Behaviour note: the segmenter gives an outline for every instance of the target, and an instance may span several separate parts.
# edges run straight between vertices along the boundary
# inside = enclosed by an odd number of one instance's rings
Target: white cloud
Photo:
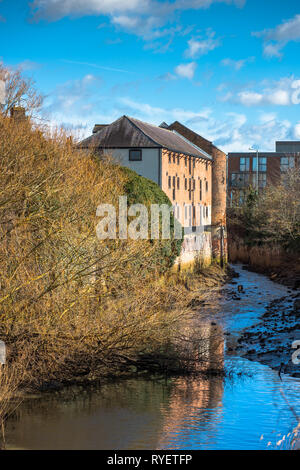
[[[188,10],[198,10],[207,8],[216,3],[223,3],[240,7],[244,6],[246,0],[182,0],[166,1],[162,2],[158,0],[33,0],[30,4],[34,20],[46,19],[50,21],[55,21],[67,16],[74,17],[80,17],[90,15],[99,16],[104,15],[108,17],[112,23],[144,38],[149,39],[153,34],[159,37],[160,29],[166,24],[176,20],[177,15],[173,14]],[[165,36],[168,30],[164,31]]]
[[[266,98],[270,103],[271,104],[283,106],[286,106],[290,104],[290,95],[289,91],[280,89],[278,90],[274,90],[274,92],[269,94]]]
[[[195,62],[190,62],[190,63],[178,65],[175,69],[176,74],[181,77],[191,79],[194,77],[195,72],[197,65]]]
[[[265,45],[264,43],[263,50],[264,56],[268,58],[274,58],[272,57],[282,58],[283,54],[280,51],[283,46],[281,44],[271,43],[266,43]]]
[[[275,140],[289,140],[300,137],[300,122],[293,126],[288,120],[282,120],[278,118],[276,113],[258,113],[251,123],[245,113],[215,113],[213,109],[208,107],[195,110],[179,108],[166,108],[139,101],[129,97],[112,95],[110,91],[106,93],[98,77],[91,75],[87,75],[79,79],[67,82],[56,88],[47,100],[45,112],[51,125],[57,124],[79,132],[82,137],[90,135],[95,123],[110,123],[117,119],[124,114],[132,115],[137,118],[157,125],[164,121],[169,123],[178,120],[214,143],[226,151],[248,151],[249,146],[255,141],[262,150],[273,150]]]
[[[256,90],[245,89],[235,93],[227,90],[223,87],[220,91],[227,92],[218,99],[224,102],[234,102],[239,103],[245,106],[253,106],[268,105],[281,106],[300,105],[300,80],[295,80],[293,76],[289,78],[284,78],[276,82],[276,81],[269,83],[265,81],[258,85]]]
[[[220,41],[219,39],[215,39],[215,33],[211,31],[208,31],[208,37],[204,39],[195,39],[193,38],[188,41],[188,48],[185,53],[187,57],[194,58],[198,56],[204,55],[211,51],[220,46]]]
[[[295,125],[294,132],[294,136],[295,138],[300,140],[300,122],[299,122]]]
[[[139,21],[140,20],[136,17],[123,15],[118,15],[120,16],[115,16],[111,19],[113,23],[126,28],[133,28],[137,26]]]
[[[247,63],[250,63],[254,61],[255,59],[254,57],[250,57],[248,58],[239,60],[235,60],[228,58],[223,59],[221,62],[222,65],[225,66],[231,67],[238,71],[239,70],[243,68]]]
[[[248,91],[244,91],[239,93],[238,92],[238,96],[240,103],[246,106],[251,106],[260,104],[263,100],[263,96],[262,94]]]
[[[108,15],[119,14],[123,12],[139,12],[149,8],[150,0],[58,0],[34,0],[30,5],[32,9],[35,19],[45,18],[52,21],[60,19],[67,16]]]
[[[123,98],[118,99],[123,104],[129,109],[134,112],[135,116],[143,120],[147,120],[150,122],[158,124],[163,121],[171,121],[178,120],[186,122],[194,119],[199,120],[205,120],[209,118],[212,112],[211,108],[205,108],[198,112],[186,110],[180,108],[176,108],[166,109],[158,107],[154,107],[151,105],[144,103],[138,102],[129,98]]]
[[[300,41],[300,14],[296,14],[293,18],[285,21],[279,25],[272,29],[267,29],[263,31],[254,33],[252,34],[258,37],[262,37],[264,40],[264,55],[268,57],[282,57],[282,53],[280,51],[285,47],[288,42],[295,41]]]

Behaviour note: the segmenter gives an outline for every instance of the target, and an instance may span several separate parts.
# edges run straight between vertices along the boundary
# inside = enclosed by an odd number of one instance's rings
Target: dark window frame
[[[129,149],[129,161],[142,161],[142,149],[138,148],[134,149]],[[140,158],[132,158],[132,153],[134,152],[139,152],[139,154]]]

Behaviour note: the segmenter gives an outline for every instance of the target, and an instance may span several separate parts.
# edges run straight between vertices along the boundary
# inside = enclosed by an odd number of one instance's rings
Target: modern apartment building
[[[242,205],[246,194],[250,187],[257,189],[261,191],[268,185],[274,185],[278,184],[284,174],[290,169],[294,168],[300,161],[300,142],[296,141],[277,141],[275,152],[241,152],[228,154],[228,191],[229,203],[232,205]]]

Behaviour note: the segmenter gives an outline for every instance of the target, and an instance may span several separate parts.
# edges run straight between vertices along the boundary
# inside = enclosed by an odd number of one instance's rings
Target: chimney
[[[164,121],[159,125],[160,128],[169,129],[169,128],[168,124]]]
[[[18,122],[22,122],[28,119],[27,118],[25,111],[25,108],[24,108],[20,106],[15,106],[10,109],[10,117],[16,121]]]
[[[95,124],[94,128],[93,129],[93,134],[97,133],[99,131],[108,126],[108,124]]]

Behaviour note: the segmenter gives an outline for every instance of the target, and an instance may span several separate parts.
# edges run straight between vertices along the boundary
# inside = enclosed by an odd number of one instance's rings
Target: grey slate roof
[[[206,159],[211,159],[207,154],[203,153],[196,147],[184,139],[178,134],[166,129],[149,124],[127,116],[122,116],[121,118],[84,140],[78,145],[82,148],[87,148],[91,147],[97,149],[122,148],[165,148],[172,151]]]

